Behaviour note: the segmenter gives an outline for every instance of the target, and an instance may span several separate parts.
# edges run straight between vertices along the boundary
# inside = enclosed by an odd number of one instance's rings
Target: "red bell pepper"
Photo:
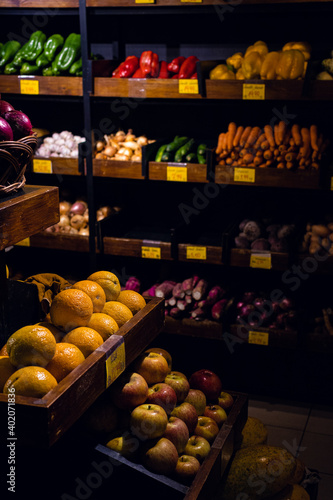
[[[139,66],[139,61],[138,57],[134,56],[129,56],[112,72],[112,77],[119,78],[128,78],[132,76],[138,68]]]
[[[167,68],[168,65],[166,61],[162,61],[160,62],[159,73],[158,78],[164,79],[168,79],[170,77],[170,73]]]
[[[158,54],[154,53],[153,52],[152,57],[151,68],[150,75],[152,78],[156,78],[158,76],[159,70],[159,58]]]
[[[188,56],[182,64],[179,73],[179,79],[189,79],[195,73],[196,69],[196,63],[199,59],[195,56]]]
[[[151,73],[151,67],[153,55],[153,52],[151,51],[145,51],[141,53],[139,64],[143,74],[144,74],[145,77]]]
[[[178,79],[179,77],[179,73],[174,74],[171,78],[172,79]]]
[[[173,73],[178,73],[182,64],[185,60],[185,57],[181,56],[175,58],[169,63],[167,68],[168,70],[169,71]]]
[[[195,72],[191,77],[191,79],[197,79],[198,77],[197,72]]]
[[[132,76],[132,78],[143,78],[145,77],[140,67],[136,70],[136,71]]]

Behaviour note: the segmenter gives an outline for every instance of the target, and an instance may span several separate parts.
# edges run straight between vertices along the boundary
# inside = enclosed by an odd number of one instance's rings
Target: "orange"
[[[116,300],[121,290],[120,283],[118,277],[114,273],[107,271],[97,271],[89,276],[87,279],[89,280],[96,281],[104,289],[106,297],[106,301]]]
[[[15,395],[18,395],[32,397],[41,398],[47,394],[52,389],[57,386],[57,381],[45,368],[36,366],[27,366],[15,371],[7,380],[4,386],[4,394],[12,393],[11,389],[15,388]]]
[[[51,304],[50,311],[50,316],[52,324],[66,333],[78,327],[86,326],[88,323],[93,312],[93,304],[91,298],[86,293],[81,290],[73,289],[66,289],[59,292],[54,298]]]
[[[3,388],[5,384],[5,383],[8,379],[16,370],[16,369],[11,363],[8,356],[0,356],[0,392],[3,392]]]
[[[45,367],[47,364],[54,356],[56,347],[56,341],[52,333],[46,328],[40,325],[37,324],[33,325],[28,325],[19,329],[11,335],[7,341],[7,349],[10,361],[15,367],[29,366],[32,365]]]
[[[93,312],[96,313],[101,312],[103,308],[106,301],[106,296],[104,290],[101,285],[97,282],[89,280],[81,280],[72,285],[72,288],[81,290],[89,295],[92,301],[93,305]]]
[[[8,356],[7,345],[8,344],[4,344],[0,351],[0,356]]]
[[[119,328],[124,325],[127,321],[133,317],[133,313],[131,311],[126,305],[121,303],[122,302],[114,301],[107,301],[104,307],[103,312],[111,316],[117,323],[119,327]]]
[[[79,348],[83,354],[85,358],[91,354],[98,347],[103,344],[104,341],[102,337],[98,332],[91,328],[87,327],[79,327],[74,329],[67,333],[63,339],[63,342],[73,344]]]
[[[63,342],[59,342],[56,346],[56,351],[54,356],[51,361],[45,367],[56,379],[58,383],[68,374],[85,360],[85,358],[83,354],[79,348],[73,344]]]
[[[107,314],[102,312],[100,313],[93,313],[87,326],[97,331],[102,337],[104,341],[110,336],[116,332],[119,328],[117,323],[114,318]]]
[[[46,328],[54,335],[56,342],[60,342],[62,339],[64,335],[64,333],[51,323],[50,323],[46,321],[44,321],[37,323],[37,324]]]
[[[131,311],[133,315],[135,314],[144,307],[145,307],[146,303],[146,302],[143,296],[139,293],[133,290],[122,290],[119,295],[117,299],[117,301],[118,301],[126,305]]]

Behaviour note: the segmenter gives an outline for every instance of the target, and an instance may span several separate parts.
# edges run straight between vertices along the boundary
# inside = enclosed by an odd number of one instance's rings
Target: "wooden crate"
[[[123,466],[115,469],[116,470],[125,469],[125,475],[129,484],[138,485],[136,479],[143,475],[147,490],[149,493],[149,498],[157,497],[157,490],[159,499],[168,498],[190,500],[201,500],[210,498],[216,489],[231,458],[234,451],[239,445],[242,430],[247,419],[248,398],[246,394],[227,391],[234,396],[234,404],[229,412],[227,420],[222,426],[217,436],[211,446],[210,452],[202,464],[196,476],[190,485],[186,485],[179,482],[174,479],[161,474],[156,474],[149,471],[140,464],[129,461],[116,452],[101,444],[98,444],[95,449],[109,458],[114,464]],[[117,479],[113,477],[112,481]]]
[[[110,337],[80,365],[68,375],[53,389],[41,399],[19,396],[15,397],[15,437],[20,445],[47,448],[53,444],[66,432],[117,377],[152,341],[164,326],[164,299],[153,298],[147,301],[147,305],[118,330],[116,334]],[[0,429],[8,429],[8,399],[6,394],[0,394]],[[0,441],[7,439],[6,432],[2,432]]]

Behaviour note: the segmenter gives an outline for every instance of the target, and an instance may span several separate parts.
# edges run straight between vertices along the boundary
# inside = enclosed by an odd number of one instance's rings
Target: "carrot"
[[[277,165],[277,169],[284,169],[286,165],[285,166],[285,162],[281,161],[283,162],[279,162]]]
[[[256,141],[257,140],[261,130],[260,127],[256,126],[254,127],[253,127],[249,135],[245,144],[245,148],[246,146],[247,148],[253,145]]]
[[[275,162],[273,160],[267,160],[266,163],[266,167],[272,166],[271,165]]]
[[[237,126],[235,122],[230,122],[228,128],[227,148],[227,150],[230,152],[233,146],[233,141],[236,134],[237,128]]]
[[[236,166],[237,168],[238,164],[238,161],[236,160],[234,160],[231,166],[235,167]]]
[[[285,160],[288,162],[293,161],[295,161],[297,156],[295,152],[287,152],[285,156]]]
[[[266,163],[262,163],[258,165],[258,168],[266,168],[267,167]]]
[[[223,151],[226,151],[227,149],[227,148],[228,132],[225,132],[223,138],[222,143]]]
[[[247,139],[252,129],[252,127],[251,126],[247,126],[243,131],[243,132],[240,139],[239,144],[241,147],[245,147],[244,146],[247,141]]]
[[[258,156],[255,156],[253,162],[255,166],[257,166],[261,164],[262,162],[262,157]]]
[[[290,148],[291,147],[295,147],[295,141],[293,137],[291,137],[289,141]]]
[[[289,146],[290,142],[291,134],[291,130],[292,129],[288,128],[285,133],[284,139],[283,142],[284,145]]]
[[[310,137],[311,148],[316,151],[318,151],[319,150],[318,145],[318,128],[316,125],[312,124],[309,129]]]
[[[221,153],[223,150],[223,139],[224,133],[220,133],[218,137],[218,141],[216,149],[216,151],[215,151],[217,155]]]
[[[292,129],[291,127],[292,138],[293,138],[295,143],[297,146],[301,146],[302,142],[302,139],[300,131],[300,126],[297,124],[293,124]]]
[[[223,159],[219,161],[218,164],[224,166],[225,166],[226,163],[224,159]]]
[[[229,157],[225,160],[226,164],[227,165],[231,165],[233,163],[233,159]]]
[[[310,137],[310,132],[308,128],[307,127],[303,127],[302,129],[301,127],[301,134],[303,146],[301,148],[301,153],[303,158],[307,159],[311,152],[310,146],[311,148]]]
[[[276,144],[279,145],[280,145],[279,130],[279,125],[277,124],[275,124],[273,128],[274,138]]]
[[[281,153],[285,152],[287,148],[286,149],[286,145],[282,144],[280,144],[278,148],[279,152]]]
[[[239,152],[239,157],[243,157],[244,156],[249,152],[248,149],[245,148],[243,149]]]
[[[261,146],[261,145],[265,140],[266,142],[266,137],[264,133],[264,132],[261,131],[261,132],[257,140],[254,145],[254,149],[258,150]]]
[[[233,147],[237,147],[239,144],[240,139],[242,134],[244,130],[244,126],[238,126],[237,129],[235,136],[233,140]]]
[[[268,142],[270,147],[275,147],[275,142],[273,133],[273,129],[271,125],[265,125],[264,127],[264,131]]]
[[[264,159],[269,160],[271,160],[273,158],[273,154],[271,150],[266,150],[263,155]]]
[[[273,150],[273,154],[275,158],[276,157],[279,156],[280,152],[278,148],[277,148]]]
[[[252,154],[248,153],[247,154],[243,156],[243,162],[246,164],[248,164],[252,162],[254,158]]]
[[[267,150],[270,146],[268,141],[267,139],[265,140],[261,143],[261,149],[263,150]],[[266,133],[265,136],[266,138]]]
[[[278,130],[279,142],[281,145],[284,141],[287,127],[285,121],[281,120],[278,125]]]
[[[311,164],[311,168],[315,169],[316,170],[320,169],[319,168],[319,164],[316,162],[312,162]]]
[[[237,160],[239,158],[239,154],[238,152],[233,150],[232,152],[231,150],[230,156],[232,160]]]
[[[286,164],[286,168],[290,170],[291,169],[294,167],[294,162],[287,161]]]

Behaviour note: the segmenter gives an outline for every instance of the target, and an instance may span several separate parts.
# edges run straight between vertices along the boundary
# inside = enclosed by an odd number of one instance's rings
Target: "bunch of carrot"
[[[283,120],[273,125],[268,124],[263,127],[255,126],[239,126],[234,122],[229,123],[227,131],[219,134],[216,150],[216,162],[222,166],[245,167],[257,167],[261,168],[270,167],[293,170],[300,169],[319,169],[319,164],[323,153],[328,145],[328,141],[314,124],[309,127],[302,127],[296,124],[289,126]]]

